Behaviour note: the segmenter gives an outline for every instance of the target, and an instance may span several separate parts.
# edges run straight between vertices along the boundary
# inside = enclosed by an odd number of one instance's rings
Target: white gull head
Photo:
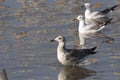
[[[86,3],[83,5],[87,8],[88,8],[92,5],[90,3]]]
[[[76,19],[80,21],[84,19],[85,18],[81,15],[79,15]]]

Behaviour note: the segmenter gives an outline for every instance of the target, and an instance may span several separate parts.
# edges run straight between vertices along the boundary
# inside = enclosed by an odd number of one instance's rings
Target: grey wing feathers
[[[69,49],[68,52],[69,50],[69,54],[67,55],[67,59],[78,60],[82,59],[87,56],[91,54],[95,54],[97,52],[93,51],[98,47],[93,47],[95,48],[87,49],[80,49],[82,50],[78,49],[71,49],[73,50]]]

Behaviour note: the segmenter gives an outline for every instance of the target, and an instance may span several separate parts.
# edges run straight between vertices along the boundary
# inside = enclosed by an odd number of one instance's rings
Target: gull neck
[[[89,7],[90,8],[86,8],[85,13],[85,18],[90,16],[91,12],[91,8]]]
[[[83,29],[85,26],[85,21],[84,20],[80,20],[79,23],[79,30]]]
[[[60,51],[58,50],[62,51],[66,48],[65,47],[66,42],[64,41],[60,42],[59,42],[57,50]]]

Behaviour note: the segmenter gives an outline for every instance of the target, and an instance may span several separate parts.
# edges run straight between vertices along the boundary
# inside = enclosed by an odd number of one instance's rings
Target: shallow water
[[[78,25],[78,21],[74,21],[72,20],[78,16],[78,15],[83,13],[84,9],[79,6],[82,5],[86,2],[88,1],[84,0],[32,0],[4,0],[0,2],[0,70],[4,69],[4,67],[7,71],[9,80],[64,80],[81,80],[79,79],[86,80],[120,80],[120,61],[119,63],[120,57],[120,29],[119,16],[113,15],[118,18],[117,21],[107,26],[102,32],[102,36],[95,37],[87,40],[86,45],[82,47],[89,47],[98,46],[98,50],[97,48],[98,53],[95,55],[90,57],[90,58],[94,58],[98,60],[97,63],[88,65],[83,67],[84,68],[68,67],[63,67],[58,61],[56,57],[56,51],[57,43],[50,43],[49,41],[59,35],[64,35],[66,38],[68,42],[67,43],[67,47],[73,48],[75,47],[79,48],[79,40],[77,32]],[[97,5],[105,7],[109,7],[110,6],[118,3],[120,1],[114,0],[89,0],[90,2],[95,4],[93,8],[98,8],[98,6]],[[119,9],[115,12],[119,14]]]

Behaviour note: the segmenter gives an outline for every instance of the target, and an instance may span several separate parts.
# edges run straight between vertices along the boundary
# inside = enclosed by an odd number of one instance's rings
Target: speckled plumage
[[[59,43],[57,49],[57,57],[60,63],[64,65],[77,65],[78,64],[85,59],[86,59],[87,56],[92,55],[96,53],[94,50],[96,49],[96,47],[89,49],[67,49],[65,46],[66,42],[64,37],[62,36],[58,36],[58,37],[52,40],[51,41],[51,42],[56,41],[60,42]]]

